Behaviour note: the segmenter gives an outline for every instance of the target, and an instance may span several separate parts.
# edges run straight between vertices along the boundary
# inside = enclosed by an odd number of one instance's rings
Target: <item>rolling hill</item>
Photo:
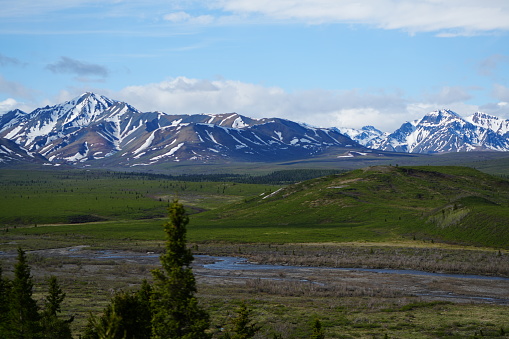
[[[193,216],[194,222],[201,228],[245,228],[246,232],[256,232],[268,240],[280,239],[286,242],[302,242],[315,238],[319,241],[357,241],[362,240],[377,241],[401,238],[459,243],[505,248],[509,247],[509,182],[466,167],[407,167],[375,166],[297,183],[243,202],[220,209]]]

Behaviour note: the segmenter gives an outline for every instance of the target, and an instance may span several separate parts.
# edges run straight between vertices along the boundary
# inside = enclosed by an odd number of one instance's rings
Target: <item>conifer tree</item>
[[[49,285],[48,294],[45,299],[44,310],[41,321],[43,329],[43,337],[53,339],[72,339],[72,333],[69,324],[73,321],[74,316],[67,320],[58,319],[58,315],[61,311],[61,304],[65,298],[66,294],[61,289],[55,276],[51,276],[48,280]]]
[[[256,323],[252,322],[251,315],[251,310],[247,308],[246,304],[242,303],[238,309],[236,317],[232,321],[233,328],[231,333],[227,332],[223,337],[225,339],[248,339],[253,337],[261,328],[261,326],[258,326]]]
[[[66,294],[62,290],[59,285],[56,276],[51,276],[48,280],[49,286],[48,295],[46,296],[45,307],[45,312],[50,315],[55,316],[61,312],[61,304],[65,298]]]
[[[115,294],[110,303],[105,309],[103,315],[98,318],[94,316],[90,317],[83,339],[147,339],[151,337],[151,314],[149,298],[150,296],[150,285],[144,280],[141,289],[134,293],[121,291]]]
[[[118,338],[125,339],[125,332],[120,332],[119,324],[121,320],[120,316],[116,312],[114,306],[110,304],[111,308],[110,312],[103,314],[103,316],[99,318],[90,313],[90,315],[86,329],[83,338],[86,339],[114,339]]]
[[[185,212],[184,206],[175,199],[168,209],[170,221],[164,224],[164,230],[166,234],[165,252],[159,257],[163,268],[153,270],[154,286],[151,301],[153,315],[152,320],[152,333],[154,338],[193,339],[209,338],[212,336],[206,332],[209,327],[209,314],[199,306],[195,296],[196,290],[195,279],[191,267],[193,259],[191,250],[187,248],[186,229],[189,219]]]
[[[40,316],[38,312],[38,307],[35,300],[32,298],[33,288],[33,284],[30,269],[25,252],[19,247],[17,261],[14,271],[14,277],[9,298],[9,320],[11,333],[11,337],[16,338],[36,338],[40,336],[40,328],[39,324]]]
[[[325,337],[324,331],[323,330],[322,325],[319,319],[315,319],[312,326],[312,333],[311,338],[314,339],[324,339]]]
[[[139,322],[139,333],[144,333],[139,335],[136,337],[140,339],[147,338],[151,338],[151,329],[152,311],[150,301],[152,290],[152,286],[144,279],[140,288],[135,294],[138,300],[137,310]]]

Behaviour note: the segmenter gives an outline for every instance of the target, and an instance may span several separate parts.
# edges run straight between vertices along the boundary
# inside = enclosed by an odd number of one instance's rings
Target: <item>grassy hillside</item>
[[[429,241],[443,241],[508,248],[509,244],[509,181],[499,179],[470,168],[460,167],[405,167],[375,166],[346,173],[319,178],[287,186],[276,191],[229,206],[197,215],[192,218],[193,230],[213,240],[228,240],[241,230],[245,239],[276,242],[391,240],[403,237]]]
[[[160,239],[161,218],[165,218],[167,202],[177,195],[191,213],[208,210],[191,216],[188,239],[193,242],[262,242],[269,243],[391,241],[411,240],[422,241],[439,241],[504,248],[509,248],[509,182],[466,167],[409,167],[375,166],[340,174],[336,174],[285,186],[247,184],[228,182],[202,182],[197,179],[210,180],[209,176],[188,176],[189,181],[157,175],[95,171],[0,171],[0,225],[14,234],[58,234],[86,239],[124,239],[155,240]],[[300,171],[274,173],[258,178],[264,182],[281,182],[289,176],[310,174]],[[57,227],[34,227],[42,224],[67,224]],[[248,180],[254,178],[241,176],[236,179]]]

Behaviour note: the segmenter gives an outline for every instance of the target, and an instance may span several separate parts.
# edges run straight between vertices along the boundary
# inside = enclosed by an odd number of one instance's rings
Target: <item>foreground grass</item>
[[[263,326],[257,338],[270,338],[275,334],[281,334],[283,338],[309,338],[310,321],[319,317],[325,328],[327,338],[397,338],[467,338],[482,337],[505,338],[501,333],[509,330],[509,310],[506,305],[466,302],[429,301],[400,289],[394,290],[381,284],[376,289],[364,287],[355,274],[343,274],[340,282],[336,276],[324,274],[314,278],[327,282],[325,286],[302,281],[302,277],[283,272],[262,276],[240,276],[236,273],[217,277],[208,272],[195,268],[198,283],[199,299],[211,313],[213,326],[217,329],[225,326],[239,303],[245,301],[253,311],[254,320]],[[478,263],[478,269],[491,262],[509,271],[509,253],[502,252],[501,256],[489,249],[464,248],[457,246],[405,242],[397,244],[363,243],[341,244],[248,244],[210,243],[190,244],[196,254],[207,254],[245,256],[254,261],[289,265],[334,266],[344,262],[352,265],[377,266],[386,263],[414,268],[425,263],[431,264],[442,258],[437,264],[463,271]],[[157,267],[157,263],[141,263],[113,258],[100,260],[82,258],[41,256],[35,252],[28,254],[37,288],[35,297],[41,302],[46,290],[45,277],[56,274],[67,296],[62,308],[65,315],[76,314],[73,330],[76,335],[82,333],[89,312],[100,313],[116,291],[136,289],[144,278],[151,279],[150,269]],[[104,249],[121,248],[140,251],[161,251],[162,241],[145,240],[131,243],[119,239],[102,244]],[[52,241],[55,248],[82,244],[75,239],[47,236],[46,241]],[[2,256],[2,266],[7,277],[11,274],[15,257]],[[16,239],[6,239],[19,245],[34,241],[20,236]],[[0,250],[10,252],[4,242]],[[425,284],[439,284],[432,279]]]

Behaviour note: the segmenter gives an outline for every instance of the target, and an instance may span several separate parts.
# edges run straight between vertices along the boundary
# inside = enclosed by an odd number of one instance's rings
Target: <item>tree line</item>
[[[261,175],[241,174],[224,173],[212,174],[191,174],[173,175],[130,172],[123,173],[127,175],[144,178],[148,180],[153,180],[164,179],[174,181],[203,182],[229,182],[250,184],[284,185],[331,175],[345,173],[347,170],[335,169],[294,169],[290,170],[286,170],[274,171],[268,174]]]
[[[207,339],[211,338],[234,339],[251,339],[261,328],[252,318],[250,309],[243,303],[237,308],[237,314],[224,331],[215,332],[211,327],[209,313],[200,305],[196,296],[196,282],[191,266],[194,257],[187,245],[186,235],[189,219],[182,204],[175,199],[168,209],[169,221],[164,224],[165,238],[165,250],[160,257],[161,267],[152,271],[153,284],[143,280],[138,290],[129,292],[121,291],[115,294],[100,316],[90,315],[82,339]],[[0,268],[0,338],[41,339],[45,338],[58,339],[72,339],[70,324],[74,318],[65,319],[60,316],[62,303],[65,295],[54,276],[49,278],[49,288],[42,307],[32,298],[33,282],[25,252],[19,247],[17,262],[14,269],[14,278],[10,280],[3,278]],[[312,326],[312,338],[317,339],[325,338],[320,320],[316,319]],[[275,339],[282,337],[278,334],[274,334]]]

